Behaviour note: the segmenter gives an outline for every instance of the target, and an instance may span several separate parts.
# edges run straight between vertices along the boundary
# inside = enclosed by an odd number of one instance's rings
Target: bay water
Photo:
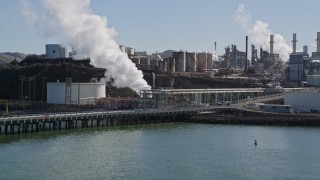
[[[15,135],[0,135],[0,179],[286,179],[320,179],[320,128],[257,126],[220,125],[208,124],[176,123],[164,123],[162,124],[150,124],[82,129],[67,131],[44,132]],[[254,145],[256,139],[258,144]]]

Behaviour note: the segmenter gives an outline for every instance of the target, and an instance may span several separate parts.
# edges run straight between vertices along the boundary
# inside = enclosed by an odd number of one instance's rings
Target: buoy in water
[[[254,145],[257,146],[258,145],[257,140],[255,140]]]

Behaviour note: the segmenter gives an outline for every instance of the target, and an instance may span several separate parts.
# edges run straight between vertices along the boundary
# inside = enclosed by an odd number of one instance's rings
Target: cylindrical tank
[[[213,58],[212,53],[208,53],[207,56],[207,69],[211,70],[213,66]]]
[[[158,70],[163,71],[164,71],[164,61],[158,61]]]
[[[201,52],[203,53],[199,53],[198,55],[197,62],[197,68],[199,72],[201,72],[206,69],[207,69],[207,53]]]
[[[167,61],[163,61],[163,70],[164,72],[168,72],[168,62]]]
[[[196,67],[197,55],[196,53],[187,53],[186,56],[186,71],[189,72],[194,72],[196,71]]]
[[[127,53],[129,55],[134,55],[134,50],[135,52],[134,48],[129,47]]]
[[[173,73],[175,72],[175,59],[173,58],[168,58],[166,59],[167,63],[167,71]]]
[[[121,45],[119,45],[120,51],[124,53],[125,53],[125,46]]]
[[[186,52],[181,51],[179,52],[173,52],[173,56],[176,60],[175,67],[176,72],[185,72],[186,70]]]
[[[172,70],[172,72],[176,72],[175,66],[176,62],[175,58],[172,58],[172,63],[171,61],[172,66],[171,64]]]

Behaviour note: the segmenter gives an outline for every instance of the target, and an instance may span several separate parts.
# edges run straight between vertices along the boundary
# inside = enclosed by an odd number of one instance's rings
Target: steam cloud
[[[48,15],[47,21],[48,19],[52,23],[43,22],[37,23],[33,22],[37,19],[36,13],[32,13],[25,0],[21,0],[19,4],[22,4],[22,14],[25,16],[32,16],[32,24],[37,28],[37,24],[43,23],[50,27],[54,24],[53,30],[55,30],[54,34],[62,36],[68,43],[81,57],[90,57],[92,65],[102,68],[106,68],[107,70],[105,74],[106,78],[105,81],[112,77],[115,78],[115,85],[121,87],[130,87],[135,90],[151,88],[143,78],[142,71],[138,70],[134,63],[128,58],[127,54],[121,52],[117,43],[114,39],[117,33],[113,28],[107,28],[107,18],[93,14],[90,8],[90,0],[41,0],[44,6]],[[41,28],[40,31],[45,29],[49,31],[50,28]]]
[[[274,34],[274,46],[274,52],[279,54],[282,60],[287,61],[289,57],[289,53],[293,52],[292,51],[292,49],[286,42],[286,41],[283,36],[279,34],[275,34],[272,31],[269,27],[269,24],[260,20],[255,21],[253,25],[251,18],[250,12],[248,12],[245,8],[244,4],[240,4],[237,9],[234,17],[235,21],[239,23],[242,27],[246,29],[250,37],[250,39],[252,43],[260,46],[264,49],[266,50],[270,50],[270,43],[269,45],[270,38],[270,34]]]

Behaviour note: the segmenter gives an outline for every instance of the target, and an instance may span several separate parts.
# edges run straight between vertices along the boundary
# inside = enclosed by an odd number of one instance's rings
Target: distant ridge
[[[173,50],[167,50],[165,51],[161,53],[160,52],[161,57],[166,58],[172,57],[172,53],[177,51]]]
[[[16,52],[4,52],[0,53],[0,65],[7,64],[11,63],[13,60],[17,60],[19,62],[23,60],[27,55],[27,54]]]

